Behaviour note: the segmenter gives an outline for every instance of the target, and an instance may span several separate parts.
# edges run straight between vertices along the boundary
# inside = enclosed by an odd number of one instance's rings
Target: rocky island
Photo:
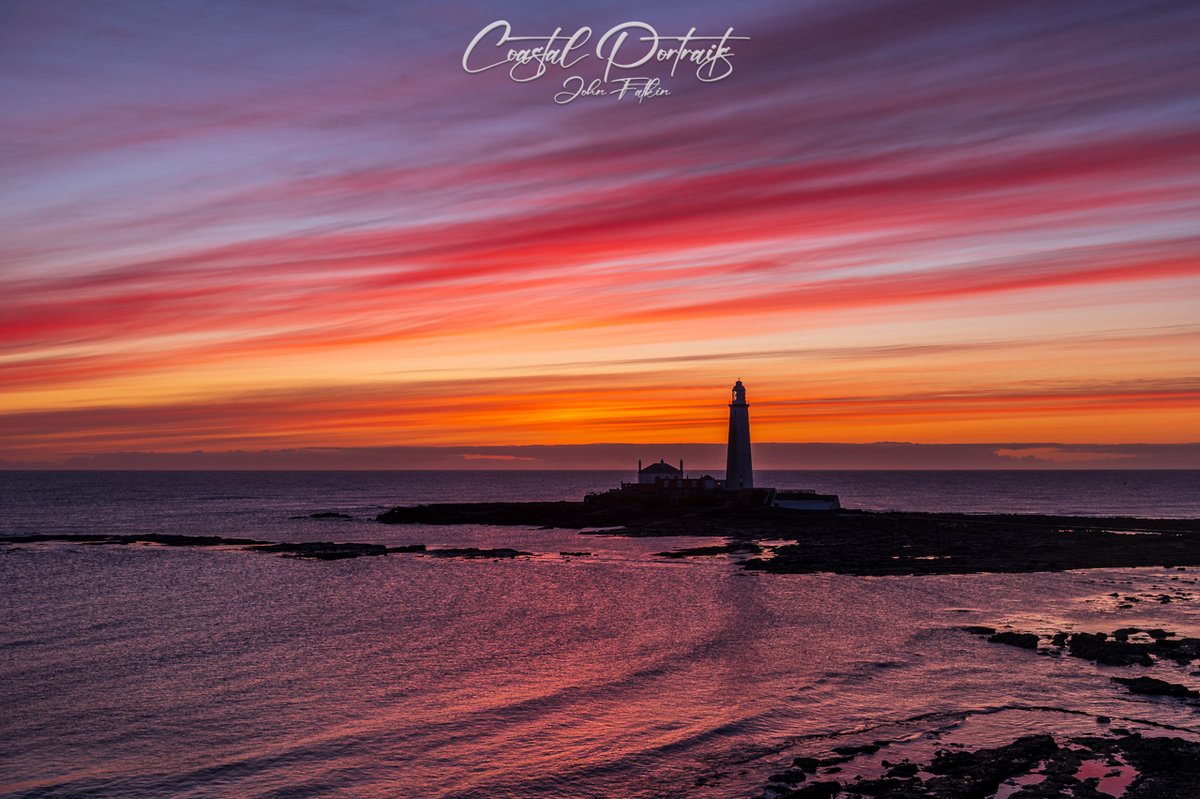
[[[633,536],[684,536],[727,537],[726,545],[695,547],[660,553],[664,557],[742,556],[742,568],[770,573],[837,573],[853,575],[913,575],[1061,571],[1070,569],[1200,565],[1200,519],[1178,520],[1011,514],[876,512],[843,509],[837,495],[764,487],[754,482],[747,389],[740,379],[733,384],[729,409],[727,458],[724,478],[690,475],[663,460],[645,466],[639,461],[635,480],[603,492],[590,494],[581,501],[448,503],[395,507],[375,517],[384,524],[466,525],[476,524],[576,529],[586,533]]]

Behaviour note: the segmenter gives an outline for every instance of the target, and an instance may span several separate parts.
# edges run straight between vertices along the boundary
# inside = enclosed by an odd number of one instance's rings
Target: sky
[[[118,452],[165,453],[401,447],[487,447],[723,441],[731,383],[746,382],[755,442],[997,444],[1011,463],[1094,464],[1104,445],[1200,443],[1200,4],[1189,2],[1028,1],[575,2],[72,2],[9,0],[0,13],[0,461],[37,464]],[[595,77],[603,60],[593,49],[605,30],[636,20],[665,36],[735,34],[726,78],[705,83],[687,63],[671,77],[661,64],[617,73],[661,76],[667,97],[596,96],[555,103],[567,75]],[[581,63],[517,82],[505,66],[468,74],[463,52],[479,31],[501,19],[520,37],[592,28]],[[492,35],[476,55],[507,52]]]

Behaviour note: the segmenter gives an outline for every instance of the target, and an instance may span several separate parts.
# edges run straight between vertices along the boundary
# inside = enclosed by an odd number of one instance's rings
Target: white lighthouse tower
[[[729,406],[730,410],[725,488],[729,490],[736,490],[753,488],[753,477],[751,455],[748,404],[746,400],[746,390],[739,378],[732,389],[732,400]]]

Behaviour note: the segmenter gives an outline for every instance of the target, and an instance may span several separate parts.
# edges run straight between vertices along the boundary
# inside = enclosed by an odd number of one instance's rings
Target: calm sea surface
[[[0,532],[155,532],[233,535],[273,540],[331,540],[517,547],[536,556],[512,561],[467,561],[408,555],[314,563],[242,551],[62,544],[0,547],[0,791],[3,797],[603,797],[761,796],[767,777],[801,754],[825,754],[834,746],[880,739],[894,744],[846,765],[848,773],[876,773],[879,758],[927,757],[933,747],[995,745],[1031,730],[1091,734],[1101,713],[1135,729],[1200,737],[1200,716],[1182,703],[1126,695],[1108,681],[1126,670],[988,644],[957,629],[961,624],[1009,624],[1024,630],[1107,630],[1140,624],[1200,635],[1198,570],[1136,569],[1025,575],[866,578],[745,573],[725,557],[663,561],[653,553],[712,539],[630,539],[527,528],[383,526],[371,519],[388,506],[430,501],[568,499],[629,477],[617,472],[533,473],[0,473]],[[1200,474],[1195,472],[761,473],[761,483],[838,492],[847,506],[883,509],[1045,512],[1200,517]],[[352,521],[297,519],[318,511],[348,512]],[[1185,670],[1157,676],[1200,687]],[[1119,610],[1112,593],[1146,599]]]

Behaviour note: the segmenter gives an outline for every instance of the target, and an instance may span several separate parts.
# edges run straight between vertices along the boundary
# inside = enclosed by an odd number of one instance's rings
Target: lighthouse
[[[745,388],[739,378],[732,389],[732,399],[730,409],[725,487],[729,490],[736,490],[753,488],[753,477],[751,456],[748,407]]]
[[[726,479],[722,482],[707,474],[700,477],[689,477],[684,473],[682,459],[678,469],[662,460],[645,467],[638,461],[638,482],[622,482],[620,487],[601,493],[590,493],[584,499],[585,504],[601,507],[633,508],[696,507],[745,507],[760,505],[799,511],[838,511],[841,506],[836,494],[820,494],[808,489],[782,490],[770,487],[755,488],[752,467],[748,409],[745,387],[739,378],[732,388],[730,407],[726,473]],[[723,491],[733,492],[722,496]]]

